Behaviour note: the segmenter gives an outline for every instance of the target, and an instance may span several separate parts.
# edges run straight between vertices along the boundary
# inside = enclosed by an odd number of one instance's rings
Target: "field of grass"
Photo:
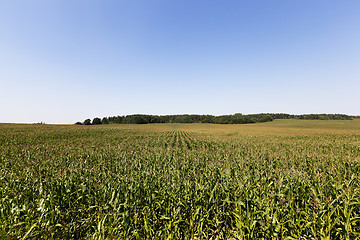
[[[123,125],[80,126],[70,125],[28,125],[0,124],[0,239],[316,239],[360,239],[360,120],[341,121],[277,120],[269,123],[240,125],[186,124]]]

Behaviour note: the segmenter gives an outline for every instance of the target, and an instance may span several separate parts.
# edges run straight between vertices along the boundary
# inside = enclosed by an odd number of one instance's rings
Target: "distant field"
[[[242,125],[196,124],[99,125],[91,126],[63,125],[34,125],[0,124],[0,239],[167,239],[360,239],[360,119],[332,121],[310,120],[276,120],[272,122]]]

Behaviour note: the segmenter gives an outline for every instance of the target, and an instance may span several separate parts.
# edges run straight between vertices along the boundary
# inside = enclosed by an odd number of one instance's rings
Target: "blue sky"
[[[299,1],[283,0],[214,1],[210,0],[123,0],[94,1],[88,0],[0,1],[0,122],[28,122],[71,123],[89,118],[139,113],[152,114],[173,114],[192,113],[217,115],[239,113],[283,112],[296,114],[309,113],[341,113],[359,115],[360,89],[360,1],[306,0]]]

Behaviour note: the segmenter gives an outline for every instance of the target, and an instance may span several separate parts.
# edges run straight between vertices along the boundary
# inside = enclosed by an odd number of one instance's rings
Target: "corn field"
[[[179,124],[75,126],[71,125],[26,125],[0,124],[0,239],[360,239],[360,120],[334,121],[277,120],[269,123],[242,125]]]

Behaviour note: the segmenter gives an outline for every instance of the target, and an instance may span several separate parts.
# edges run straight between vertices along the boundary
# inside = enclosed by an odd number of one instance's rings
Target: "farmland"
[[[9,239],[220,239],[355,239],[360,237],[360,120],[343,121],[290,120],[243,125],[187,124],[109,125],[84,126],[68,125],[34,125],[0,124],[0,238]]]

